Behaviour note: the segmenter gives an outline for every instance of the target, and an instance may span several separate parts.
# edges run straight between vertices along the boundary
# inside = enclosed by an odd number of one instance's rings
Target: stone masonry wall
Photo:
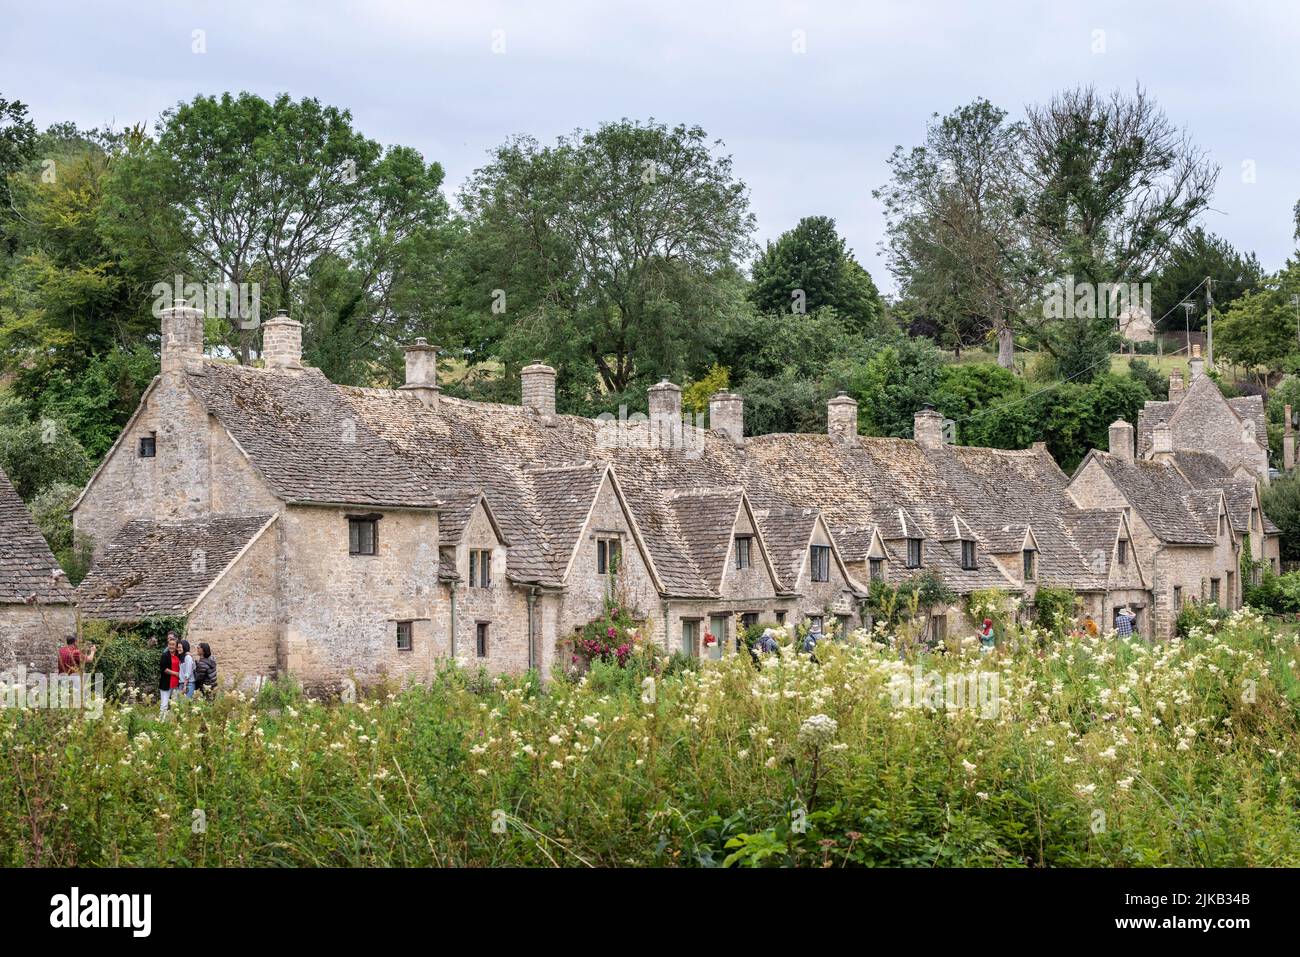
[[[66,605],[30,605],[11,603],[0,603],[0,670],[20,665],[34,671],[53,673],[57,670],[58,650],[65,642],[67,636],[74,633],[76,626],[74,608]]]

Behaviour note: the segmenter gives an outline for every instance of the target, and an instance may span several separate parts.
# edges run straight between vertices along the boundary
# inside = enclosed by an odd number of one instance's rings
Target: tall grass
[[[1069,639],[1040,648],[1038,632],[982,657],[971,645],[901,656],[887,636],[858,634],[848,642],[819,645],[817,663],[787,647],[757,668],[743,655],[655,676],[590,675],[577,682],[483,681],[450,667],[427,687],[387,689],[353,704],[309,701],[290,685],[253,700],[228,692],[212,702],[187,703],[162,723],[149,701],[110,702],[99,721],[60,711],[0,711],[0,862],[7,865],[404,866],[812,865],[999,866],[1300,865],[1297,639],[1244,612],[1206,632],[1154,647],[1110,638]],[[894,681],[912,681],[918,664],[926,676],[983,671],[997,676],[994,707],[903,707]]]

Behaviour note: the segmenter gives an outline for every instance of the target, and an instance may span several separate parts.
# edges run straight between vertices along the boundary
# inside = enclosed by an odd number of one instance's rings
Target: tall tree
[[[142,144],[118,179],[117,198],[120,215],[135,216],[137,228],[182,229],[198,282],[260,283],[264,308],[288,307],[305,321],[304,345],[310,352],[319,336],[340,324],[354,326],[351,355],[369,359],[399,319],[392,307],[394,291],[404,281],[397,268],[404,261],[403,244],[445,224],[447,208],[440,191],[443,173],[438,163],[427,165],[416,151],[401,146],[385,149],[353,128],[350,113],[309,98],[294,102],[287,94],[270,101],[249,93],[202,96],[164,112],[157,141]],[[248,362],[257,334],[248,322],[231,324],[225,339]],[[346,381],[365,372],[355,364],[331,370]],[[344,316],[319,317],[322,300],[344,309]],[[312,289],[313,277],[327,273],[327,291]],[[342,269],[326,268],[325,263],[343,263]],[[338,354],[322,344],[321,355]],[[340,282],[351,289],[339,297]]]
[[[1020,143],[1021,127],[1007,121],[1007,113],[980,98],[928,124],[924,144],[907,151],[897,146],[890,158],[891,183],[873,193],[884,204],[887,222],[889,264],[913,310],[948,331],[957,349],[969,343],[966,336],[996,335],[999,365],[1010,369],[1014,361],[1015,320],[1037,288],[1036,271],[1027,249],[1020,219],[1027,203],[1025,182],[1013,160]]]
[[[1227,241],[1208,232],[1199,226],[1191,229],[1175,244],[1153,280],[1152,298],[1155,321],[1163,317],[1162,330],[1183,330],[1189,318],[1193,328],[1202,328],[1205,320],[1205,297],[1202,290],[1192,300],[1197,307],[1189,314],[1179,307],[1190,291],[1195,289],[1208,277],[1213,278],[1215,310],[1226,310],[1234,300],[1261,287],[1263,272],[1253,252],[1243,255]]]
[[[826,216],[812,216],[801,219],[798,224],[767,245],[752,267],[751,299],[761,311],[804,314],[826,306],[832,307],[865,335],[877,333],[885,311],[878,291],[868,272],[858,263],[842,237],[838,235],[834,219]]]
[[[1131,283],[1144,281],[1208,204],[1219,170],[1139,87],[1131,97],[1117,92],[1102,97],[1091,87],[1080,87],[1058,95],[1046,104],[1028,107],[1018,155],[1031,193],[1029,219],[1031,239],[1040,261],[1055,268],[1057,280],[1071,275],[1077,283]],[[1042,324],[1043,342],[1057,359],[1062,376],[1073,379],[1089,380],[1102,366],[1111,346],[1116,316],[1105,315]]]
[[[623,394],[639,380],[709,368],[713,341],[729,316],[742,308],[738,263],[749,251],[753,224],[745,185],[734,177],[730,157],[720,154],[701,128],[622,120],[591,131],[579,130],[544,148],[527,136],[510,139],[465,185],[459,197],[471,225],[465,251],[464,311],[459,342],[476,357],[494,353],[512,366],[539,356],[559,365],[561,388],[573,402],[592,391]]]
[[[11,210],[8,178],[21,170],[32,157],[36,138],[36,130],[32,121],[28,118],[26,105],[18,101],[9,101],[0,95],[0,225]]]

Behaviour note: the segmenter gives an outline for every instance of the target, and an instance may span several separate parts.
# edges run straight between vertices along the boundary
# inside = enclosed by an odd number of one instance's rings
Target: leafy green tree
[[[271,101],[249,93],[200,96],[164,112],[157,141],[143,141],[130,154],[114,184],[115,213],[138,233],[181,236],[196,281],[237,284],[259,282],[263,309],[286,308],[304,321],[304,350],[334,360],[341,352],[316,342],[324,336],[342,335],[349,355],[365,357],[408,332],[412,317],[397,315],[394,303],[409,283],[407,246],[444,227],[448,209],[440,190],[444,171],[405,146],[385,148],[353,128],[350,113],[309,98],[296,101],[283,94]],[[256,331],[249,322],[231,322],[223,340],[247,362],[256,343]],[[363,362],[329,370],[344,379],[362,374]]]
[[[1143,383],[1131,377],[1105,373],[1090,383],[1065,382],[1035,394],[1030,405],[1039,435],[1058,464],[1067,472],[1071,472],[1091,449],[1107,449],[1109,442],[1109,424],[1117,419],[1136,421],[1138,413],[1151,395]]]
[[[987,363],[957,364],[942,367],[934,396],[934,406],[957,424],[957,439],[961,444],[1001,448],[1024,448],[1037,437],[1035,423],[1031,420],[1024,402],[1025,384],[1014,373],[999,366]]]
[[[571,404],[593,391],[623,394],[636,382],[706,369],[716,358],[712,347],[730,319],[743,310],[743,286],[737,265],[749,251],[753,220],[745,186],[734,177],[730,158],[719,153],[701,128],[624,120],[560,138],[554,146],[542,146],[528,137],[515,137],[497,150],[490,164],[472,174],[459,197],[470,223],[462,259],[460,336],[455,344],[471,349],[473,357],[492,353],[512,368],[540,356],[558,368],[560,395]]]
[[[1278,478],[1262,489],[1261,502],[1264,511],[1281,531],[1281,552],[1283,560],[1290,561],[1300,560],[1300,477],[1292,475]]]
[[[1208,276],[1213,279],[1215,310],[1224,310],[1243,295],[1259,288],[1263,279],[1263,272],[1253,252],[1243,255],[1227,241],[1197,226],[1191,229],[1177,242],[1155,276],[1152,284],[1153,320],[1162,320],[1159,327],[1165,331],[1182,332],[1189,323],[1189,316],[1180,306],[1192,289],[1198,290],[1191,298],[1196,307],[1190,315],[1190,328],[1201,329],[1205,324],[1205,297],[1203,288],[1198,288]]]
[[[697,413],[707,412],[710,396],[718,392],[726,392],[730,386],[730,373],[728,369],[715,363],[704,376],[690,382],[684,387],[682,401],[684,410]]]
[[[1289,261],[1285,269],[1263,283],[1262,288],[1244,295],[1233,302],[1226,313],[1215,325],[1215,341],[1220,357],[1252,369],[1260,369],[1261,385],[1266,384],[1269,371],[1280,368],[1286,358],[1300,350],[1300,313],[1291,298],[1300,294],[1300,263]]]
[[[91,469],[90,459],[75,438],[63,424],[55,420],[21,421],[0,425],[0,464],[21,497],[26,500],[55,483],[64,483],[80,487],[88,479]]]
[[[27,504],[36,524],[69,580],[74,586],[80,584],[90,566],[93,553],[93,543],[86,537],[74,533],[70,510],[81,492],[80,486],[59,481],[47,486]]]
[[[1056,280],[1072,276],[1076,283],[1127,283],[1144,281],[1208,204],[1219,172],[1139,87],[1133,95],[1100,95],[1091,87],[1079,87],[1057,95],[1049,103],[1028,107],[1018,158],[1032,198],[1026,216],[1037,261],[1053,265]],[[1103,315],[1069,320],[1043,318],[1039,323],[1040,341],[1058,359],[1061,376],[1074,381],[1088,381],[1103,370],[1114,342],[1115,316]]]
[[[911,438],[913,434],[915,412],[925,404],[933,401],[940,379],[943,355],[927,340],[900,337],[874,343],[870,357],[864,362],[845,361],[832,365],[826,379],[831,388],[827,392],[842,388],[859,402],[860,426],[865,434]]]
[[[869,274],[854,258],[844,239],[838,235],[834,219],[826,216],[812,216],[801,219],[798,224],[767,245],[753,266],[750,298],[758,309],[765,312],[803,315],[825,306],[831,307],[862,335],[873,335],[879,333],[885,310],[878,291]]]
[[[958,350],[993,334],[998,344],[998,363],[1005,368],[1013,367],[1016,320],[1038,289],[1037,274],[1020,220],[1027,203],[1026,182],[1015,161],[1021,138],[1021,126],[1007,121],[1007,113],[980,98],[927,125],[925,144],[906,151],[897,146],[890,158],[891,183],[873,193],[884,204],[887,218],[889,264],[913,310],[943,332],[942,341]]]
[[[23,169],[34,154],[36,131],[34,124],[27,116],[27,107],[19,101],[10,101],[0,95],[0,226],[4,223],[10,210],[9,177]]]

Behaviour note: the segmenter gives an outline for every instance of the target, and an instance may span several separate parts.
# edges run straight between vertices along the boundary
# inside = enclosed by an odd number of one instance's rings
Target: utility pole
[[[1190,316],[1196,307],[1194,303],[1189,300],[1182,303],[1185,313],[1185,328],[1187,357],[1191,358],[1190,321]]]
[[[1213,313],[1212,278],[1207,276],[1206,283],[1207,323],[1206,350],[1207,354],[1206,359],[1209,370],[1214,370],[1213,333]]]
[[[1299,342],[1300,340],[1300,294],[1292,294],[1291,301],[1296,308],[1297,318],[1297,336]]]

